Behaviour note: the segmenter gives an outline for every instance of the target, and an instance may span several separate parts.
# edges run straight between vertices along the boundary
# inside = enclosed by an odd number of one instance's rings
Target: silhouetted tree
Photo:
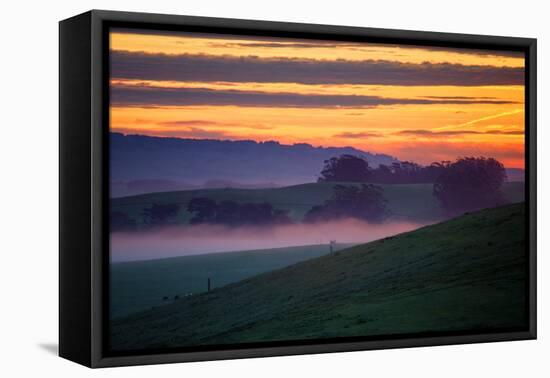
[[[246,222],[252,224],[268,224],[273,222],[273,207],[268,203],[245,203],[240,205],[239,214],[239,222],[242,223]]]
[[[390,184],[401,184],[424,183],[433,183],[442,172],[448,164],[448,162],[435,162],[428,166],[422,166],[416,163],[408,161],[396,162],[389,165],[379,165],[377,168],[371,169],[371,175],[368,181],[373,183]]]
[[[116,211],[110,213],[110,231],[131,231],[136,229],[136,224],[135,220],[131,218],[125,213]]]
[[[187,207],[188,212],[195,214],[190,220],[190,224],[207,223],[214,223],[216,217],[217,205],[215,201],[211,199],[203,197],[195,198],[190,201]]]
[[[432,163],[428,166],[423,169],[424,173],[423,174],[424,178],[425,178],[423,182],[427,182],[432,183],[436,182],[440,175],[448,168],[451,163],[450,161],[442,161],[440,162],[434,162]]]
[[[171,218],[176,218],[179,208],[179,206],[175,204],[154,204],[149,208],[145,208],[142,213],[144,223],[150,226],[157,226],[170,224],[176,222],[171,222]]]
[[[368,162],[364,159],[357,156],[345,154],[338,157],[333,157],[330,159],[324,161],[324,167],[320,174],[318,181],[321,182],[367,182],[370,176],[370,170]]]
[[[449,213],[455,215],[463,212],[498,206],[504,204],[505,200],[501,189],[503,183],[506,179],[506,173],[502,164],[493,158],[477,157],[465,157],[447,165],[437,179],[433,187],[433,194],[440,202],[443,208]]]
[[[273,210],[272,219],[272,223],[275,224],[286,224],[291,223],[293,222],[290,216],[289,215],[289,210],[275,209]]]
[[[208,198],[194,198],[189,204],[187,208],[189,212],[193,213],[190,223],[197,224],[201,223],[220,224],[231,226],[254,225],[269,225],[290,223],[291,221],[287,211],[276,209],[269,203],[240,203],[233,201],[222,201],[218,203]]]
[[[371,184],[363,184],[359,186],[355,185],[349,186],[338,185],[334,187],[333,196],[322,205],[315,206],[307,212],[303,221],[308,223],[347,218],[354,218],[372,222],[377,222],[381,221],[387,216],[388,212],[386,205],[388,201],[384,198],[382,188]]]
[[[394,183],[394,181],[396,181],[394,177],[394,173],[390,166],[385,165],[381,164],[377,168],[372,170],[371,178],[371,182],[380,183],[388,183],[386,184]]]
[[[402,184],[425,183],[434,183],[440,175],[450,163],[446,161],[440,162],[435,162],[428,166],[423,166],[410,161],[395,162],[390,165],[386,165],[382,164],[375,168],[369,166],[368,162],[364,159],[360,157],[352,155],[342,155],[325,161],[324,167],[320,174],[318,182],[364,182],[384,184]]]
[[[238,225],[242,224],[240,210],[241,212],[241,207],[239,203],[232,201],[223,201],[218,204],[216,212],[215,223],[223,224],[228,225]]]

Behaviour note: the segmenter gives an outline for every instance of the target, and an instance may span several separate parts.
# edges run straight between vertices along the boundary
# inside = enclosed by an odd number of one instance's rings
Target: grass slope
[[[267,202],[272,204],[275,208],[288,210],[291,217],[297,221],[301,220],[306,212],[314,206],[321,204],[332,195],[334,183],[311,183],[279,188],[257,189],[208,189],[153,193],[135,196],[111,199],[111,210],[125,213],[142,224],[141,214],[145,208],[149,207],[154,203],[158,204],[175,203],[181,206],[178,216],[179,223],[187,223],[192,215],[185,210],[190,200],[197,197],[207,197],[217,201],[230,200],[240,202]],[[429,221],[442,218],[444,214],[438,202],[432,194],[433,184],[399,184],[397,185],[380,185],[388,202],[388,206],[394,217],[403,218],[414,221]],[[511,203],[524,201],[524,182],[510,182],[504,184],[504,193],[507,200]]]
[[[117,320],[112,323],[112,348],[118,350],[170,347],[366,335],[379,335],[458,330],[482,331],[512,327],[522,327],[526,325],[525,300],[525,209],[523,203],[480,211],[411,232],[350,248],[337,253],[309,260],[234,283],[207,293],[182,299],[173,303]]]
[[[222,286],[265,272],[281,268],[305,260],[321,256],[329,253],[329,245],[310,245],[284,248],[218,253],[132,262],[112,263],[110,269],[111,304],[110,309],[112,318],[124,316],[153,307],[169,303],[174,300],[176,296],[181,297],[190,294],[195,294],[207,291],[207,281],[209,277],[213,288]],[[337,244],[333,250],[338,250],[351,246],[348,244]]]

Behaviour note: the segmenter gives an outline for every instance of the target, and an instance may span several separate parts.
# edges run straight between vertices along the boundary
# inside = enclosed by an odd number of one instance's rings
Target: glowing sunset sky
[[[485,156],[497,158],[508,167],[524,168],[524,58],[522,53],[309,40],[284,39],[185,33],[160,34],[143,31],[114,29],[111,34],[111,131],[129,134],[205,139],[276,141],[284,144],[307,143],[317,146],[351,146],[367,151],[392,155],[401,160],[410,160],[423,164],[465,156]]]

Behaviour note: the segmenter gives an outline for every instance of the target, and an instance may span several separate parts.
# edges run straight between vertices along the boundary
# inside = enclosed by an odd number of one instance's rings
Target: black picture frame
[[[59,302],[59,355],[89,367],[101,367],[289,355],[334,352],[532,339],[536,338],[536,128],[536,39],[335,26],[152,14],[93,10],[60,22],[59,79],[60,153]],[[108,31],[111,26],[147,29],[297,38],[452,47],[522,51],[526,57],[525,98],[526,198],[528,213],[526,224],[528,231],[528,328],[511,331],[481,334],[432,334],[392,337],[374,337],[328,340],[313,342],[275,343],[212,348],[190,348],[168,351],[145,351],[140,354],[111,354],[106,343],[108,295],[109,240],[108,209],[109,204],[108,161],[109,112]]]

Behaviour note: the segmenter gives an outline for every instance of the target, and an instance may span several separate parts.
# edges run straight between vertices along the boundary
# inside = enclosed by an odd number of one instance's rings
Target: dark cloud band
[[[211,46],[216,47],[234,47],[257,48],[330,48],[346,48],[359,50],[395,47],[404,49],[428,51],[439,51],[458,54],[499,57],[525,58],[525,54],[521,51],[503,50],[474,49],[470,48],[457,48],[400,44],[392,44],[361,42],[329,40],[291,38],[271,37],[265,37],[246,35],[216,34],[192,32],[169,31],[145,29],[121,28],[112,28],[112,32],[118,33],[144,35],[158,35],[176,37],[191,38],[212,39]]]
[[[187,106],[200,105],[223,106],[229,105],[251,107],[284,107],[307,108],[367,108],[386,105],[433,104],[505,104],[511,102],[475,98],[465,99],[422,99],[388,98],[373,96],[347,95],[320,95],[285,93],[273,93],[250,91],[226,90],[216,90],[197,88],[163,88],[143,86],[122,86],[111,87],[111,104],[115,106]]]
[[[378,133],[368,132],[344,132],[337,134],[333,135],[333,137],[339,138],[350,139],[354,139],[373,138],[382,137],[383,135]]]
[[[251,82],[288,82],[306,84],[360,84],[383,85],[453,85],[468,86],[491,85],[520,85],[524,83],[524,72],[523,68],[483,66],[469,66],[457,64],[436,64],[430,63],[414,64],[375,60],[356,61],[336,60],[322,60],[246,57],[195,55],[176,55],[154,54],[120,51],[111,51],[111,78],[117,78],[151,80]]]
[[[512,136],[520,135],[524,135],[524,130],[490,130],[486,131],[466,130],[458,130],[436,131],[424,129],[419,129],[417,130],[404,130],[394,133],[396,135],[423,137],[449,137],[465,135],[514,135]],[[383,134],[368,132],[345,132],[333,135],[333,137],[337,137],[351,139],[376,138],[385,136]]]

